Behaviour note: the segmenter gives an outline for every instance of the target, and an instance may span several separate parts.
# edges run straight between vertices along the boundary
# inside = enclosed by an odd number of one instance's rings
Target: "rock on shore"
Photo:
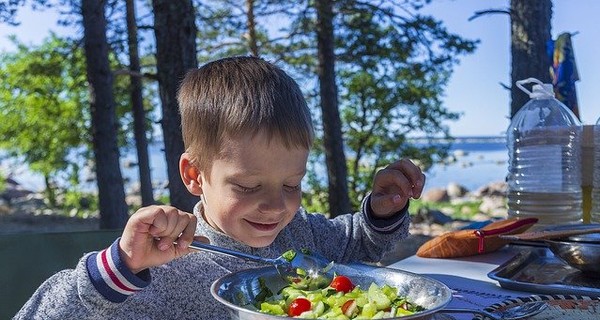
[[[461,203],[481,202],[477,213],[472,213],[470,219],[455,219],[456,212],[431,209],[425,206],[416,212],[411,212],[410,238],[395,245],[394,250],[383,259],[382,264],[388,264],[415,253],[419,246],[431,238],[452,230],[460,229],[474,222],[506,218],[507,214],[505,202],[506,186],[505,182],[493,182],[472,191],[456,183],[451,183],[445,188],[433,188],[424,193],[421,198],[423,202],[435,204],[444,202],[453,204],[453,208],[460,207]],[[57,232],[99,230],[98,217],[79,218],[67,213],[58,214],[48,208],[44,201],[44,195],[23,189],[15,181],[8,181],[5,190],[0,193],[0,234],[8,234],[34,232]]]

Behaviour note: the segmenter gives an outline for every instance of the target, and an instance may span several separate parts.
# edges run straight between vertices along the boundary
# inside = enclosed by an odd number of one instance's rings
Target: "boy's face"
[[[206,179],[205,173],[201,172],[199,178],[203,196],[205,218],[210,225],[235,239],[253,247],[262,247],[270,245],[282,229],[291,221],[301,202],[301,181],[306,172],[306,166],[309,149],[288,149],[276,138],[269,141],[264,133],[260,133],[255,136],[228,140],[223,149],[224,156],[214,161],[210,173],[210,179]]]

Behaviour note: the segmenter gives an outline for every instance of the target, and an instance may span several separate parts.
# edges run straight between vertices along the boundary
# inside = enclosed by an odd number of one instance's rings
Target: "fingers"
[[[177,240],[177,244],[180,249],[187,249],[187,247],[191,244],[195,237],[194,237],[196,226],[197,219],[194,215],[190,215],[190,220]],[[207,240],[209,239],[204,238]]]
[[[169,206],[149,206],[140,209],[130,217],[119,243],[121,255],[126,266],[135,273],[149,267],[161,265],[190,252],[188,247],[194,237],[197,219],[194,215]],[[175,247],[174,242],[179,244]]]
[[[406,204],[409,198],[420,198],[425,181],[425,177],[419,168],[407,159],[402,159],[377,172],[374,181],[373,190],[371,200],[371,208],[376,215],[384,217],[388,216],[402,209]]]
[[[173,242],[177,242],[179,248],[187,248],[193,239],[197,220],[195,216],[186,212],[177,209],[173,207],[165,206],[159,206],[155,208],[153,217],[151,224],[149,228],[149,233],[155,238],[160,239],[157,244],[158,249],[162,251],[167,250],[173,246]]]
[[[388,167],[379,171],[375,178],[374,193],[381,195],[391,195],[389,196],[397,195],[403,197],[407,199],[413,197],[412,188],[413,183],[405,175],[402,171],[398,170],[392,169]]]
[[[410,191],[406,193],[411,195],[409,197],[418,198],[421,196],[422,191],[425,184],[425,176],[422,172],[420,168],[414,164],[411,160],[407,159],[402,159],[389,165],[386,169],[400,171],[394,174],[396,175],[401,174],[406,180],[402,179],[398,179],[398,183],[407,183]]]
[[[210,240],[207,238],[203,236],[194,236],[194,240],[197,241],[207,244],[210,244]]]

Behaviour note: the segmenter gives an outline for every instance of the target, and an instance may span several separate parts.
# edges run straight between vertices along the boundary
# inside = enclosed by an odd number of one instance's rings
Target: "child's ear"
[[[180,170],[180,175],[184,184],[190,193],[199,197],[202,193],[200,174],[198,170],[191,162],[191,157],[189,153],[183,153],[180,158],[179,168]]]

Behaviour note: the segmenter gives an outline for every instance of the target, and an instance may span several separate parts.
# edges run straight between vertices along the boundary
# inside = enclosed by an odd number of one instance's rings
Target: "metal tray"
[[[546,247],[532,247],[524,250],[508,261],[488,273],[488,277],[499,282],[501,287],[512,290],[533,292],[541,294],[565,294],[584,295],[592,297],[600,297],[600,278],[592,278],[584,276],[580,271],[570,266],[558,258]]]

